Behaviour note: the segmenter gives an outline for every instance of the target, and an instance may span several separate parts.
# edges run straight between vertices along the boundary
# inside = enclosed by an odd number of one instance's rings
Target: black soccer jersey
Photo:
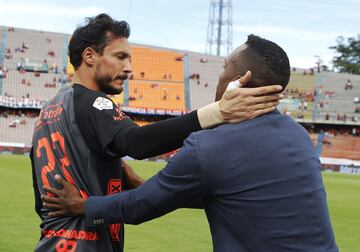
[[[180,147],[183,140],[193,131],[200,130],[200,125],[197,118],[196,111],[180,118],[172,119],[145,127],[139,127],[129,118],[103,93],[90,90],[78,83],[63,89],[41,110],[33,135],[31,157],[32,161],[36,209],[42,220],[41,227],[41,237],[35,251],[123,251],[124,227],[122,223],[113,224],[106,227],[91,228],[86,226],[85,217],[66,217],[48,218],[48,209],[43,207],[39,194],[44,192],[41,186],[46,185],[59,188],[59,186],[54,179],[54,174],[60,174],[68,181],[77,186],[81,194],[85,198],[91,195],[105,195],[112,194],[122,191],[124,184],[120,157],[126,155],[143,158],[167,152]]]
[[[54,174],[60,174],[68,181],[77,186],[84,198],[90,195],[103,195],[116,193],[122,190],[123,181],[120,158],[109,150],[107,146],[114,134],[118,133],[109,127],[116,123],[127,127],[135,124],[124,115],[105,95],[80,87],[69,87],[59,92],[57,96],[46,105],[42,110],[35,128],[33,139],[33,162],[38,188],[41,193],[43,185],[58,186],[54,179]],[[68,218],[51,218],[47,217],[48,209],[42,208],[41,212],[42,222],[41,226],[42,232],[36,251],[123,251],[123,224],[117,224],[104,228],[86,228],[84,217]],[[84,120],[82,113],[89,115],[95,114],[93,118],[89,118],[87,126],[80,129],[78,123],[79,119]],[[96,119],[96,113],[102,113],[104,118],[114,117],[113,122],[107,123]],[[80,111],[87,105],[88,111]],[[99,143],[89,147],[87,143]],[[87,139],[89,132],[93,139]]]

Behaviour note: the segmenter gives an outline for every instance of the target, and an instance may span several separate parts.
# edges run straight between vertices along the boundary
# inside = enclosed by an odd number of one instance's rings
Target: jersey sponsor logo
[[[128,117],[118,108],[115,108],[117,115],[118,116],[113,116],[114,121],[120,121]]]
[[[39,130],[45,123],[45,125],[49,125],[57,122],[61,120],[61,115],[64,110],[62,106],[63,102],[60,102],[56,104],[51,104],[45,108],[41,110],[37,121],[35,127],[36,130]]]
[[[42,235],[48,238],[55,237],[59,237],[68,239],[81,240],[85,240],[90,241],[99,240],[99,236],[97,232],[94,232],[82,230],[74,230],[64,229],[56,230],[46,229],[42,231]]]
[[[101,110],[108,109],[113,109],[113,104],[111,100],[103,97],[99,97],[94,101],[93,106],[94,107],[101,111]]]

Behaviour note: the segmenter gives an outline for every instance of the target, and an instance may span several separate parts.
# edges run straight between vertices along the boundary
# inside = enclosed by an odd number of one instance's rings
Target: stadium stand
[[[2,95],[17,97],[25,97],[37,99],[46,100],[53,96],[60,87],[66,85],[66,72],[62,69],[66,69],[67,59],[66,57],[67,35],[47,32],[35,31],[17,28],[12,30],[3,28],[3,39],[5,36],[5,56],[2,66],[7,69],[6,77],[3,81]]]
[[[193,53],[189,53],[189,72],[187,77],[189,81],[190,91],[190,106],[191,110],[197,109],[201,107],[214,101],[217,84],[218,84],[219,76],[223,69],[224,61],[224,57],[218,57],[210,55],[199,54]]]
[[[360,159],[360,137],[356,137],[349,135],[336,135],[338,136],[333,136],[329,138],[325,138],[323,146],[321,155],[322,157],[341,158],[351,159],[358,160]]]
[[[134,79],[142,80],[163,81],[179,82],[182,83],[184,82],[184,72],[183,61],[184,55],[180,53],[177,53],[165,50],[159,50],[150,48],[140,47],[131,47],[132,59],[132,66],[134,73]]]
[[[130,107],[151,108],[163,109],[178,110],[185,110],[184,87],[184,83],[156,83],[152,81],[144,81],[132,80],[129,84],[129,96],[128,98]]]
[[[171,51],[140,47],[132,47],[132,58],[133,78],[129,81],[128,88],[128,95],[126,98],[128,107],[161,109],[178,110],[186,110],[185,102],[184,75],[184,55],[179,53],[171,52]]]
[[[31,140],[32,134],[36,120],[36,118],[24,116],[19,116],[9,115],[5,117],[0,115],[0,142],[17,143],[23,143],[30,144]]]
[[[316,84],[316,79],[313,73],[309,73],[305,70],[300,71],[299,70],[291,72],[291,74],[289,83],[284,93],[285,97],[281,102],[278,107],[278,108],[282,113],[290,115],[295,118],[302,120],[304,119],[311,120],[313,115],[314,107]]]
[[[332,121],[345,123],[348,122],[359,122],[360,113],[356,111],[356,106],[360,106],[360,104],[355,103],[355,98],[360,96],[360,76],[340,73],[336,73],[322,72],[319,76],[319,83],[316,107],[317,110],[314,114],[315,119],[326,121]],[[349,79],[352,87],[345,87]]]

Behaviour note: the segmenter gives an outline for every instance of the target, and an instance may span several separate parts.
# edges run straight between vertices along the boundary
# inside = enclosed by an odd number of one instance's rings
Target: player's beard
[[[95,76],[95,80],[97,84],[100,91],[106,94],[112,95],[119,94],[123,91],[123,89],[120,85],[120,87],[116,87],[111,85],[112,81],[114,81],[111,75],[103,74],[101,70],[101,68],[99,65],[96,67]],[[123,79],[123,81],[125,81],[123,77],[119,79]]]

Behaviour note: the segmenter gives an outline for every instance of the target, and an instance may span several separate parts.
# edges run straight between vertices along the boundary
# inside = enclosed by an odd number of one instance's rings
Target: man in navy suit
[[[186,139],[182,148],[168,163],[166,167],[138,188],[110,196],[96,196],[85,199],[80,198],[75,188],[58,176],[57,181],[65,186],[62,190],[47,188],[48,192],[55,194],[57,198],[42,196],[47,207],[54,208],[53,216],[85,214],[88,225],[93,226],[121,222],[137,224],[156,218],[174,210],[188,202],[201,198],[209,222],[213,240],[214,251],[225,252],[260,251],[273,252],[290,251],[332,251],[338,251],[330,221],[323,182],[320,171],[320,162],[307,132],[291,118],[276,111],[235,125],[226,124],[216,128],[193,133]],[[225,61],[224,69],[219,81],[216,98],[221,97],[230,81],[237,79],[239,75],[244,75],[248,68],[253,72],[249,87],[263,86],[267,83],[279,83],[285,88],[289,81],[290,71],[289,61],[285,51],[272,42],[250,34],[247,42],[232,52]]]

